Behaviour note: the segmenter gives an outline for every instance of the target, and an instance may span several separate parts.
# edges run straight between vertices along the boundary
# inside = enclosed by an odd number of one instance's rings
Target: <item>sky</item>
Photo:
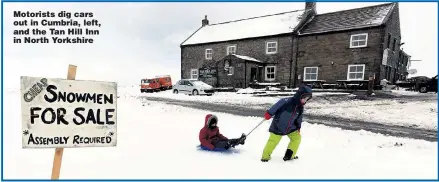
[[[20,76],[30,76],[56,78],[66,78],[68,64],[78,65],[76,79],[85,80],[114,81],[122,86],[129,85],[139,85],[140,79],[157,75],[167,74],[172,76],[174,82],[180,79],[180,44],[191,34],[201,26],[201,21],[206,14],[211,24],[227,21],[282,12],[300,9],[304,9],[305,2],[277,3],[256,3],[4,3],[4,63],[4,84],[6,88],[19,88]],[[24,27],[14,27],[13,22],[24,18],[13,18],[13,12],[18,10],[23,11],[44,11],[93,12],[94,18],[101,23],[100,34],[94,37],[94,44],[13,44],[13,29],[24,29]],[[415,60],[423,60],[413,65],[417,70],[419,75],[432,76],[437,75],[437,43],[438,12],[436,3],[399,3],[400,9],[400,19],[403,48]],[[317,2],[317,13],[324,13],[379,4],[382,3],[329,3]],[[84,18],[75,18],[82,22]]]

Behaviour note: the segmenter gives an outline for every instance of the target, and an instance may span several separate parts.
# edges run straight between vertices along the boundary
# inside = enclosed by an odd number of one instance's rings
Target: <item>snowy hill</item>
[[[89,148],[65,149],[61,173],[61,179],[199,179],[355,179],[437,179],[437,142],[390,137],[363,131],[348,131],[315,124],[304,123],[301,131],[302,143],[298,152],[300,159],[292,162],[283,162],[282,158],[288,142],[287,136],[283,139],[272,155],[273,159],[267,163],[260,162],[263,147],[268,138],[268,122],[263,124],[251,134],[244,145],[237,148],[238,153],[230,154],[211,153],[195,150],[198,143],[198,133],[203,125],[205,115],[209,112],[179,106],[167,105],[138,98],[137,87],[119,89],[118,110],[118,143],[116,148]],[[17,90],[5,91],[4,126],[4,178],[35,179],[48,179],[51,172],[54,149],[21,149],[21,136],[20,99]],[[222,133],[230,138],[237,137],[251,130],[262,118],[256,117],[244,117],[223,113],[213,113],[219,117],[219,126]],[[211,165],[215,166],[219,169],[212,172]]]

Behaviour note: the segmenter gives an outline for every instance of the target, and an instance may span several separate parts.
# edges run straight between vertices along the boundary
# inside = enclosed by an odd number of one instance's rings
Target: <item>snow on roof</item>
[[[299,23],[301,19],[300,18],[304,11],[305,10],[296,10],[298,11],[293,11],[257,17],[221,23],[208,25],[202,27],[190,37],[181,44],[184,45],[188,45],[206,43],[225,41],[265,36],[276,35],[293,32],[293,31]]]
[[[233,54],[234,56],[241,59],[255,62],[260,62],[258,63],[262,62],[254,58],[247,56]]]

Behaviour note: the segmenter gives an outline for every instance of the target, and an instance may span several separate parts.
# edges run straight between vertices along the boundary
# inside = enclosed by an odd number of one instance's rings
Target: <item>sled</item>
[[[226,148],[216,148],[212,150],[206,147],[199,145],[197,146],[197,150],[209,152],[220,153],[231,154],[235,153],[239,153],[239,150],[238,150],[234,148],[224,149]]]

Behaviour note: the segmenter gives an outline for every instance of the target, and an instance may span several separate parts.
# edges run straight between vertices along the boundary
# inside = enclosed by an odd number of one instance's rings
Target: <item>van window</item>
[[[146,79],[142,79],[141,82],[143,84],[148,84],[149,82],[150,81]]]

